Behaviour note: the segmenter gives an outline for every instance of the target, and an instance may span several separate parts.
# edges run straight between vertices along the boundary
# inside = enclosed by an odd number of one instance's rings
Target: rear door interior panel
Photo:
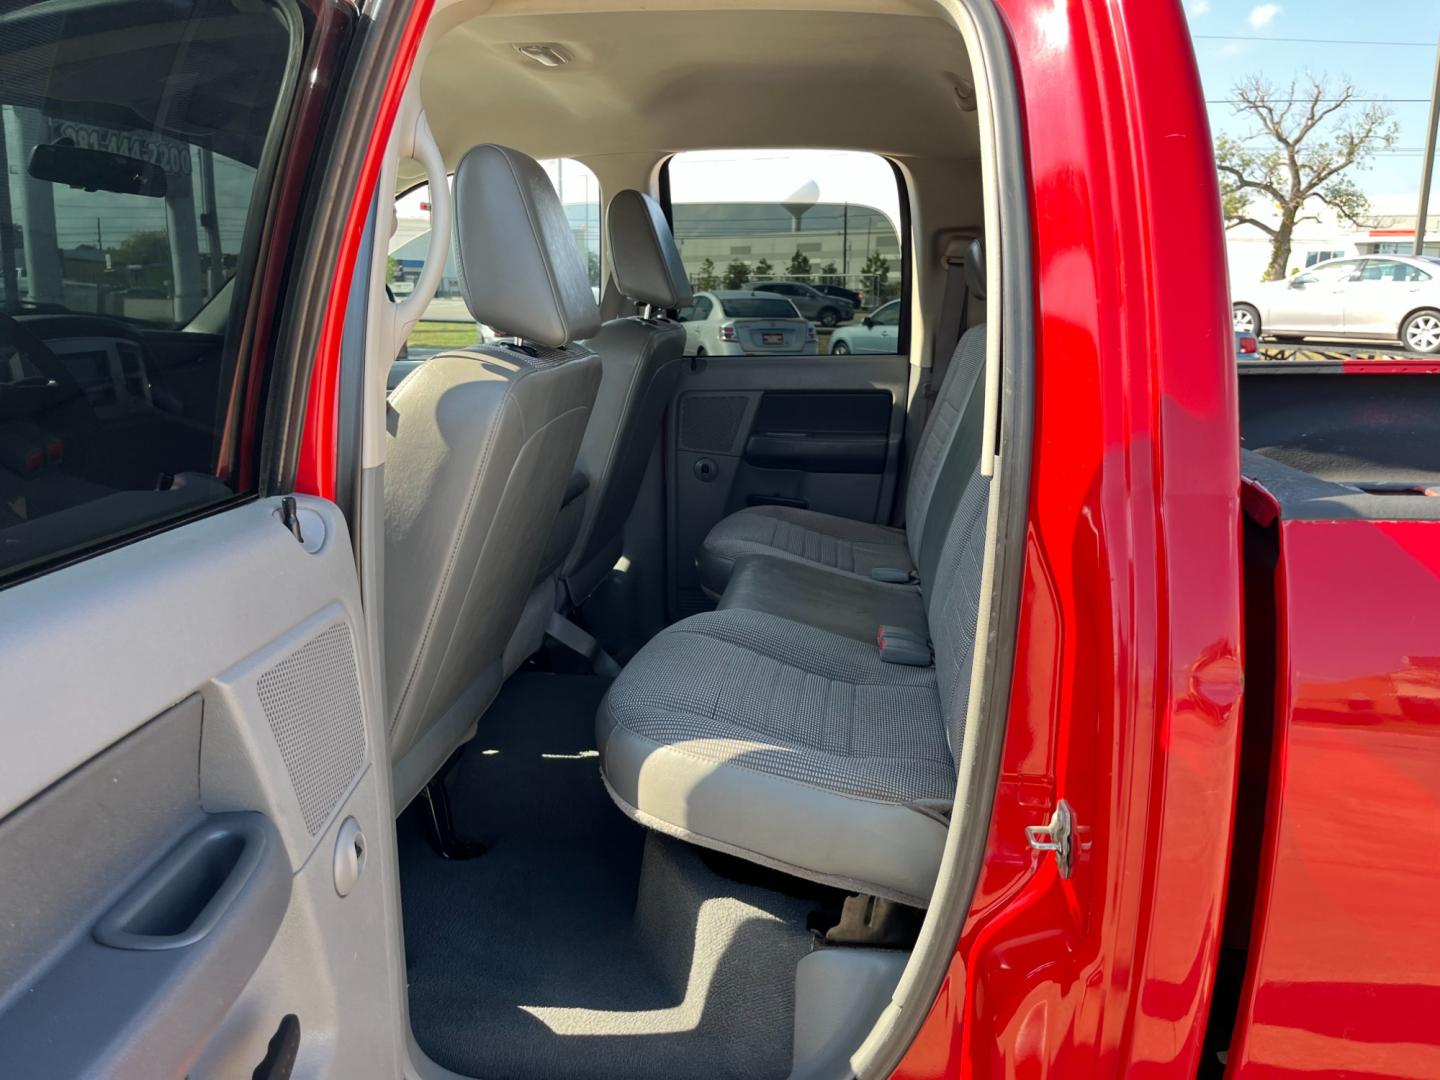
[[[275,500],[258,500],[0,592],[0,687],[10,721],[0,729],[0,856],[9,871],[0,882],[0,969],[10,990],[0,1000],[0,1035],[12,1075],[250,1075],[283,1025],[299,1034],[299,1053],[312,1063],[356,1075],[386,1049],[393,995],[386,920],[392,886],[368,845],[394,843],[381,807],[367,722],[372,682],[349,540],[343,519],[333,504],[307,498],[300,507],[304,544],[282,523]]]

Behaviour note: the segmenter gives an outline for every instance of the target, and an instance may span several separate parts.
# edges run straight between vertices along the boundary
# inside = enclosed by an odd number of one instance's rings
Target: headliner
[[[602,10],[604,0],[577,12],[552,1],[498,0],[482,14],[465,18],[474,0],[460,0],[435,23],[441,35],[426,58],[420,81],[428,121],[449,164],[480,142],[500,142],[540,158],[666,153],[689,149],[773,146],[863,149],[898,157],[974,157],[978,155],[976,113],[961,109],[959,95],[969,91],[969,64],[958,32],[930,0],[882,0],[859,11],[818,0],[806,9],[733,5],[719,11],[676,0],[651,0],[646,11]],[[572,59],[561,68],[544,68],[514,52],[521,43],[557,43]]]

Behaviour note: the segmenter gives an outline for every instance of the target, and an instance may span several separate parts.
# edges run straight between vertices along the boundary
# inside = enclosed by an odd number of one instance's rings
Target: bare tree
[[[1313,199],[1331,208],[1341,219],[1357,225],[1369,202],[1346,172],[1367,166],[1375,151],[1393,146],[1398,130],[1387,107],[1373,103],[1355,112],[1357,90],[1347,79],[1333,87],[1325,77],[1309,77],[1302,89],[1293,78],[1288,87],[1278,87],[1254,75],[1233,87],[1235,114],[1252,116],[1259,122],[1259,129],[1239,138],[1223,135],[1216,140],[1216,155],[1226,229],[1251,224],[1272,238],[1271,258],[1263,280],[1283,278],[1291,251],[1292,233],[1297,222],[1319,220],[1316,214],[1307,210]],[[1251,212],[1260,197],[1272,202],[1279,217],[1275,221],[1262,220]]]

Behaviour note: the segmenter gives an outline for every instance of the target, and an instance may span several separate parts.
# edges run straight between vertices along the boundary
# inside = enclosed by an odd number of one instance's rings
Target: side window
[[[1366,282],[1375,281],[1393,283],[1411,283],[1429,280],[1429,275],[1410,264],[1392,260],[1372,259],[1367,261],[1359,279]]]
[[[898,326],[900,319],[900,308],[898,303],[890,303],[875,312],[872,321],[874,325],[883,326]]]
[[[442,351],[485,344],[501,338],[503,330],[476,323],[470,315],[464,297],[455,251],[452,243],[440,287],[409,336],[399,359],[421,360]],[[572,159],[547,159],[540,162],[557,190],[590,278],[590,283],[598,303],[601,284],[601,193],[595,175],[586,165]],[[430,239],[429,185],[421,185],[397,199],[397,228],[390,242],[386,273],[387,285],[397,300],[410,294],[424,266]]]
[[[770,150],[682,151],[666,163],[675,237],[694,289],[714,295],[718,310],[706,328],[692,327],[686,346],[692,355],[811,355],[862,350],[861,341],[846,342],[863,330],[864,320],[882,306],[905,295],[907,274],[902,195],[893,166],[881,156],[862,151]]]
[[[281,129],[300,20],[268,0],[237,6],[227,0],[137,0],[122,12],[125,25],[152,29],[118,34],[105,4],[59,18],[44,4],[10,6],[0,29],[0,585],[254,490],[255,458],[231,414],[230,387],[241,385],[235,313],[245,310],[245,263],[254,258],[270,188],[262,164]]]

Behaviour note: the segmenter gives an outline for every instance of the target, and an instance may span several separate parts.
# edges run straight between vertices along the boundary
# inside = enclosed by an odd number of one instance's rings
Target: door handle
[[[209,934],[235,903],[260,868],[276,842],[273,831],[262,816],[251,814],[226,814],[192,832],[178,844],[96,925],[93,933],[97,942],[112,948],[138,950],[165,950],[193,945]]]

